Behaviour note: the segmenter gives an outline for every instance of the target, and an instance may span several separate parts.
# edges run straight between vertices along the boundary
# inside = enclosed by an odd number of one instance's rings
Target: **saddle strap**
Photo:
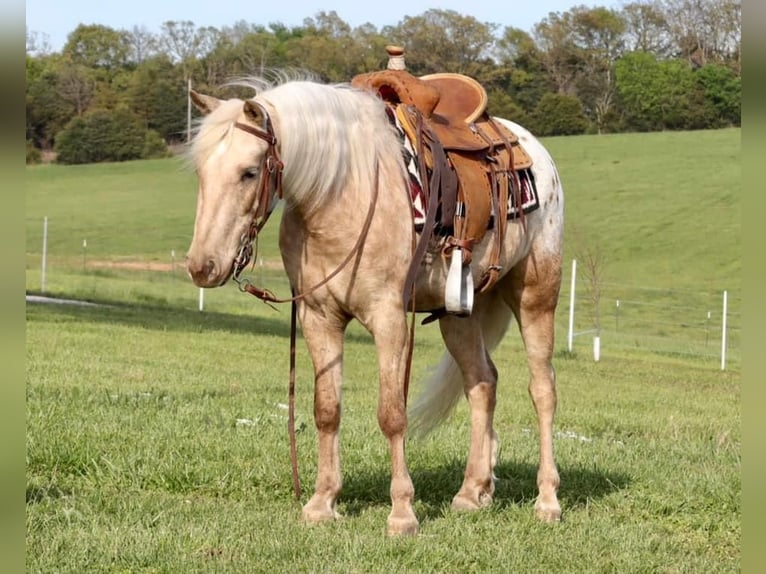
[[[441,185],[442,177],[450,172],[449,168],[446,162],[446,155],[440,143],[436,140],[425,126],[422,116],[418,112],[417,131],[417,161],[422,183],[422,191],[427,201],[426,218],[421,235],[415,248],[405,280],[403,295],[404,309],[408,307],[420,266],[434,231],[439,200],[439,189]],[[438,162],[434,161],[431,175],[429,179],[425,155],[425,137],[429,137],[429,142],[434,158],[438,156],[445,159]]]
[[[502,269],[499,263],[506,232],[506,217],[509,199],[509,186],[513,187],[516,205],[521,205],[521,187],[515,170],[512,144],[503,134],[494,120],[490,119],[488,123],[502,140],[503,145],[508,151],[508,162],[506,166],[502,166],[502,171],[497,169],[495,165],[490,162],[490,178],[492,191],[491,195],[493,204],[494,230],[490,255],[490,264],[483,274],[478,286],[477,291],[486,292],[498,281]],[[525,221],[523,217],[523,209],[521,209],[520,223],[525,230]]]

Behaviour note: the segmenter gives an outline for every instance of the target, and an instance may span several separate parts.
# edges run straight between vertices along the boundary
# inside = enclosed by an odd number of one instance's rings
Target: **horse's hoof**
[[[538,504],[535,505],[535,515],[538,520],[548,523],[556,523],[561,521],[561,510],[559,504],[551,505]]]
[[[412,514],[408,516],[403,516],[399,517],[392,514],[388,516],[387,525],[387,536],[413,536],[418,534],[419,528],[419,524],[416,517]]]
[[[455,496],[452,501],[451,508],[456,511],[474,511],[480,508],[478,504],[473,500],[469,498],[461,496]]]
[[[341,515],[335,511],[335,509],[326,505],[309,502],[303,507],[301,515],[304,522],[308,524],[318,524],[342,518]]]
[[[460,494],[455,495],[452,501],[451,506],[452,509],[458,511],[473,511],[490,506],[493,501],[493,496],[486,492],[482,492],[478,495],[478,499]]]

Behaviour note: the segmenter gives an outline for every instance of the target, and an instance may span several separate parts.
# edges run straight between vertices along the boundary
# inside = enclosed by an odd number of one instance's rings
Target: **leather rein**
[[[290,359],[288,421],[293,488],[296,499],[300,500],[301,490],[297,464],[297,448],[295,432],[295,402],[297,303],[323,286],[340,273],[361,249],[369,231],[377,202],[378,196],[377,173],[379,167],[376,163],[376,176],[369,208],[357,241],[345,258],[334,271],[309,289],[299,294],[292,288],[292,296],[287,298],[278,298],[270,290],[253,285],[249,279],[240,277],[241,272],[249,265],[254,253],[253,243],[257,244],[258,234],[268,220],[278,200],[283,198],[282,181],[282,173],[284,166],[277,149],[278,142],[270,117],[260,104],[265,120],[262,129],[236,121],[233,126],[267,142],[268,146],[261,172],[257,197],[258,204],[255,209],[248,231],[242,235],[238,252],[234,260],[234,269],[232,278],[243,292],[247,292],[267,303],[291,303],[290,340]],[[413,319],[410,326],[409,346],[404,385],[404,399],[406,404],[409,384],[414,338],[414,295],[410,301],[413,312]]]
[[[378,186],[374,186],[369,209],[358,239],[352,249],[334,271],[308,290],[288,298],[277,298],[270,290],[253,285],[249,279],[239,277],[254,255],[253,243],[257,242],[258,234],[268,220],[278,200],[283,198],[282,183],[282,172],[284,165],[277,151],[277,140],[272,123],[267,113],[263,109],[265,118],[264,130],[237,121],[234,126],[269,143],[259,184],[258,203],[248,230],[241,238],[239,251],[234,260],[234,270],[232,279],[239,285],[240,289],[268,303],[293,303],[304,298],[313,293],[339,274],[360,250],[369,231],[378,197]],[[376,182],[378,167],[376,163]]]

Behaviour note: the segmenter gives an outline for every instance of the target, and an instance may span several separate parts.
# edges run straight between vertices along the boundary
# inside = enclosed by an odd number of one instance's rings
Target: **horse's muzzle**
[[[228,279],[231,271],[223,269],[214,259],[205,259],[199,260],[187,255],[187,271],[194,284],[198,287],[208,288],[222,286]]]

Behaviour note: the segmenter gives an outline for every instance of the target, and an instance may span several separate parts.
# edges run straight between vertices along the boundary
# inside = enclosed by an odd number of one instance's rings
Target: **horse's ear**
[[[260,127],[265,125],[266,119],[265,111],[261,105],[252,100],[246,100],[243,109],[245,116],[252,122]]]
[[[201,94],[191,89],[190,94],[190,98],[195,106],[202,114],[206,115],[210,113],[214,110],[221,104],[222,100],[207,95]]]

